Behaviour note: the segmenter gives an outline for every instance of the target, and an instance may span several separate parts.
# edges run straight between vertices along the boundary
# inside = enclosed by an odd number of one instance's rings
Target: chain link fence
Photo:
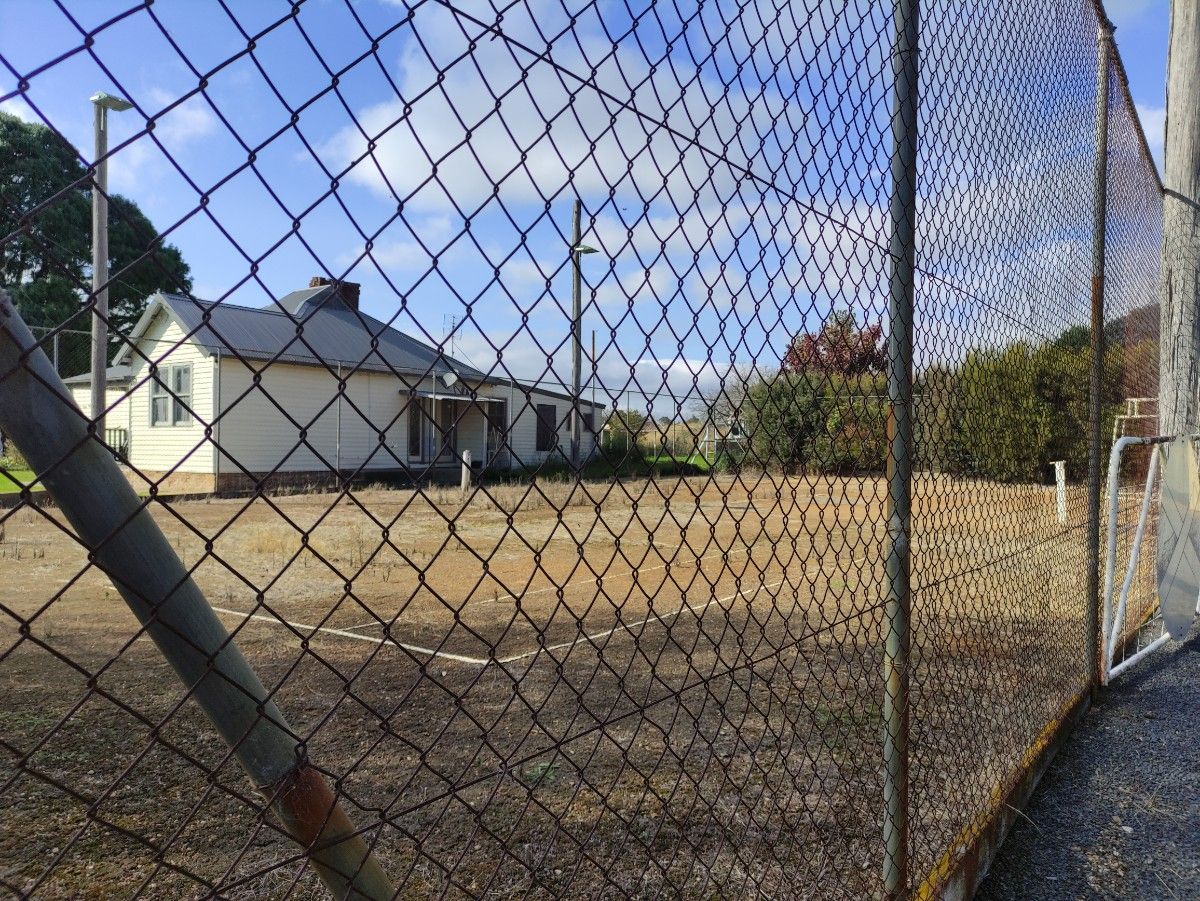
[[[501,7],[478,2],[101,7],[57,2],[23,14],[43,39],[0,43],[0,150],[15,174],[0,183],[0,425],[8,440],[0,487],[0,806],[0,886],[17,896],[246,897],[897,897],[973,885],[988,836],[1096,680],[1103,463],[1118,434],[1155,434],[1161,186],[1098,4],[983,3],[917,3],[567,4],[527,0]],[[86,255],[96,160],[63,98],[83,83],[129,100],[108,110],[109,274]],[[91,420],[87,328],[105,287],[111,340],[103,433]],[[1135,627],[1154,604],[1151,575],[1138,580]],[[1139,500],[1120,503],[1122,546],[1127,548]],[[1132,453],[1126,478],[1140,483],[1146,464]]]

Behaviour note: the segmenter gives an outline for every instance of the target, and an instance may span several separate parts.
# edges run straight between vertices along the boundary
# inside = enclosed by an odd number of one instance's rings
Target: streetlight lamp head
[[[111,95],[104,92],[99,92],[90,97],[90,101],[106,109],[119,112],[130,109],[134,106],[130,101],[115,95]]]
[[[598,253],[598,250],[587,245],[580,244],[574,248],[574,252],[578,254],[587,254]]]

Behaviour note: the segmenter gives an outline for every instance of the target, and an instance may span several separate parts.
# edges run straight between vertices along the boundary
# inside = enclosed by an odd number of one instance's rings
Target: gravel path
[[[1027,819],[1019,818],[976,897],[990,900],[1103,898],[1200,899],[1200,627],[1181,645],[1169,645],[1117,679],[1101,696],[1049,768],[1025,812]]]

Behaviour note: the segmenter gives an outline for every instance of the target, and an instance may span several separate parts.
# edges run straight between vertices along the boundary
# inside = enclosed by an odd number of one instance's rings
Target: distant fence
[[[320,3],[281,8],[138,5],[101,22],[95,9],[58,3],[24,13],[34,40],[0,56],[1,169],[0,273],[0,430],[19,447],[0,491],[21,499],[0,513],[0,788],[8,841],[0,842],[0,887],[19,896],[263,897],[358,892],[358,897],[918,897],[969,892],[1061,734],[1096,686],[1103,460],[1115,435],[1155,430],[1161,189],[1104,14],[1097,3],[859,4],[545,4]],[[128,98],[108,109],[110,367],[104,437],[63,396],[61,380],[90,371],[88,327],[97,303],[87,237],[94,178],[84,87]],[[1125,499],[1118,528],[1127,547],[1138,505]],[[1053,487],[1054,461],[1066,461],[1065,512]]]
[[[31,332],[59,375],[65,379],[90,373],[91,333],[70,328],[31,327]]]

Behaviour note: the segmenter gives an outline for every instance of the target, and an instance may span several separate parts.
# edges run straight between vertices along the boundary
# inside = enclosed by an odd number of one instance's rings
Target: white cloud
[[[218,119],[200,96],[193,96],[158,119],[155,132],[159,139],[170,148],[177,147],[210,135],[217,130]],[[156,89],[151,92],[151,100],[164,108],[176,99],[164,91]]]
[[[452,221],[445,214],[420,217],[412,217],[394,225],[392,231],[409,232],[401,237],[374,241],[368,253],[364,244],[351,251],[339,255],[337,261],[340,266],[349,266],[361,260],[368,265],[372,262],[390,273],[423,274],[434,267],[433,258],[437,256],[439,266],[454,262],[462,262],[466,257],[464,245],[452,235]]]
[[[164,113],[178,97],[161,88],[151,88],[144,97],[138,97],[140,105],[149,111],[155,123],[153,135],[172,158],[181,159],[196,152],[202,140],[216,133],[219,121],[202,97],[197,95]],[[143,133],[127,145],[115,151],[110,171],[110,184],[114,190],[129,192],[145,187],[147,182],[161,177],[171,165],[148,133]],[[147,123],[138,121],[136,112],[128,112],[110,115],[112,134],[109,145],[115,148],[132,135],[144,130]]]
[[[562,6],[539,0],[504,11],[502,39],[454,11],[465,9],[486,24],[497,17],[491,4],[466,0],[451,9],[426,4],[412,12],[422,42],[406,41],[395,76],[399,95],[365,107],[319,151],[334,172],[354,164],[347,179],[394,207],[394,193],[404,200],[404,223],[432,215],[470,224],[480,247],[466,244],[466,265],[439,266],[457,300],[481,298],[472,314],[486,316],[487,330],[460,342],[485,369],[504,344],[503,368],[519,376],[567,372],[566,207],[579,195],[589,213],[584,240],[602,251],[584,264],[585,284],[596,292],[597,307],[586,312],[617,334],[600,363],[603,384],[689,389],[709,350],[722,362],[775,364],[790,334],[812,328],[834,308],[852,308],[862,320],[886,319],[887,77],[878,77],[888,45],[885,17],[841,4],[791,10],[776,0],[747,0],[732,32],[715,5],[704,8],[699,32],[660,13],[657,41],[674,43],[670,53],[651,42],[605,37],[605,4],[590,7],[568,28]],[[960,110],[965,117],[929,121],[923,140],[920,265],[937,278],[922,278],[920,356],[942,360],[1013,331],[1056,333],[1080,307],[1077,286],[1088,284],[1077,232],[1086,229],[1091,127],[1070,92],[1056,91],[1064,76],[1060,49],[1071,28],[1029,20],[1012,41],[977,46],[990,29],[968,16],[944,28],[945,44],[987,51],[936,55],[925,76],[942,91],[941,109]],[[375,261],[385,268],[425,270],[428,255],[406,239],[376,246]],[[410,300],[416,310],[440,311],[446,288],[430,278]],[[536,301],[540,322],[517,315]],[[1030,73],[1028,77],[996,80],[996,71]]]
[[[595,303],[601,307],[622,307],[645,302],[657,302],[661,304],[672,302],[682,303],[685,299],[679,296],[678,277],[667,262],[656,266],[629,269],[623,274],[606,274],[595,287]]]
[[[423,40],[405,43],[397,79],[400,97],[369,106],[320,149],[325,163],[336,172],[351,164],[350,179],[388,198],[394,192],[406,199],[406,208],[474,210],[495,194],[504,203],[541,204],[564,196],[611,197],[674,212],[699,204],[723,204],[737,193],[744,168],[799,185],[808,164],[838,156],[837,138],[860,139],[871,110],[855,110],[847,121],[797,145],[793,136],[812,137],[804,107],[818,102],[784,98],[779,89],[786,79],[732,77],[736,65],[778,62],[788,41],[792,52],[814,40],[811,30],[852,31],[856,14],[838,13],[827,26],[805,13],[803,36],[770,29],[772,37],[744,50],[731,37],[712,51],[726,58],[726,68],[688,47],[684,25],[676,25],[680,47],[660,60],[634,39],[613,44],[602,7],[584,11],[571,29],[572,40],[557,40],[548,56],[534,56],[519,45],[537,48],[568,22],[561,4],[535,2],[504,12],[504,40],[452,11],[428,5],[415,10],[413,27]],[[829,103],[857,77],[849,60],[813,61],[813,83]],[[489,4],[465,3],[466,10],[487,23],[496,17]],[[764,21],[790,21],[775,11]],[[585,83],[567,73],[582,73]]]
[[[12,115],[25,122],[32,123],[41,123],[41,120],[27,103],[18,98],[14,97],[0,103],[0,111]]]

